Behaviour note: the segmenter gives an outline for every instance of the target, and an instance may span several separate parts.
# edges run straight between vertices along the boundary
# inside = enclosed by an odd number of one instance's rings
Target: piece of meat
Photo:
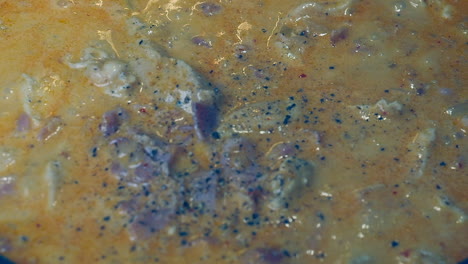
[[[138,184],[146,183],[150,182],[154,179],[161,174],[161,170],[152,164],[150,163],[143,163],[134,169],[134,177],[132,178],[132,182]]]
[[[225,117],[223,122],[218,129],[219,133],[226,137],[232,135],[250,134],[250,133],[263,135],[275,133],[285,133],[288,127],[302,119],[301,112],[303,107],[290,100],[277,100],[275,101],[268,101],[255,103],[246,105],[238,109]]]
[[[53,136],[57,134],[61,129],[63,124],[62,119],[59,117],[52,117],[47,121],[45,126],[41,129],[37,135],[37,140],[41,141],[45,141],[49,139]]]
[[[347,39],[349,35],[349,28],[347,27],[343,27],[338,29],[332,30],[332,31],[330,35],[330,41],[333,46],[335,46],[337,43]]]
[[[221,13],[222,9],[222,8],[219,4],[211,2],[204,2],[199,5],[199,6],[202,12],[207,16],[211,16],[216,15]]]
[[[277,210],[282,208],[286,208],[296,199],[302,195],[303,190],[311,183],[314,172],[314,168],[311,162],[294,157],[285,159],[281,164],[279,168],[271,174],[265,182],[264,186],[270,192],[266,199],[267,199],[268,207],[273,210]]]
[[[26,113],[22,113],[18,118],[16,122],[16,131],[22,133],[22,132],[26,132],[30,130],[32,125],[31,122],[31,117]]]
[[[211,48],[212,46],[211,41],[206,40],[206,39],[201,36],[196,36],[192,38],[192,43],[196,45],[201,46],[208,48]]]
[[[158,177],[166,177],[170,175],[170,166],[171,162],[174,157],[172,146],[168,144],[158,137],[153,135],[147,134],[140,131],[134,131],[130,130],[126,136],[117,138],[110,142],[114,149],[111,153],[114,157],[110,167],[111,173],[124,183],[131,186],[137,186],[151,183]]]
[[[225,177],[237,190],[243,190],[248,192],[252,191],[256,186],[252,184],[263,176],[262,168],[256,163],[256,159],[261,155],[256,150],[255,146],[248,139],[241,137],[233,137],[235,138],[230,138],[225,141],[221,155],[221,163],[223,164]]]
[[[266,156],[269,161],[273,162],[294,156],[297,154],[297,150],[294,145],[293,143],[287,142],[280,142],[271,147],[271,149],[267,152]]]
[[[407,159],[410,163],[409,176],[407,177],[411,180],[419,179],[420,177],[424,175],[427,162],[429,158],[432,144],[436,137],[436,128],[427,128],[417,133],[412,142],[408,143],[408,155]]]
[[[217,95],[214,90],[204,89],[198,89],[194,95],[192,99],[192,108],[194,124],[195,129],[199,138],[203,140],[211,136],[218,124],[219,113],[218,104],[219,97]]]
[[[197,210],[201,212],[213,212],[216,208],[216,197],[218,176],[215,171],[201,171],[190,176],[189,183],[187,186],[186,191],[188,198],[189,204],[191,209]]]
[[[164,208],[166,209],[152,210],[146,210],[136,215],[128,226],[128,232],[130,240],[134,241],[141,240],[145,240],[150,238],[166,227],[174,215],[175,211],[172,209]]]
[[[57,193],[61,184],[64,172],[61,162],[57,161],[51,161],[47,163],[44,171],[43,176],[47,186],[47,208],[50,209],[56,205]]]
[[[234,137],[226,140],[223,146],[221,161],[225,168],[227,168],[239,171],[245,171],[246,169],[255,165],[254,163],[255,159],[258,155],[256,151],[255,147],[248,139],[241,137]]]
[[[99,126],[100,131],[102,132],[104,136],[109,136],[117,132],[124,121],[128,119],[128,115],[126,111],[125,110],[121,108],[117,108],[117,109],[109,111],[105,113],[104,113],[101,124]]]

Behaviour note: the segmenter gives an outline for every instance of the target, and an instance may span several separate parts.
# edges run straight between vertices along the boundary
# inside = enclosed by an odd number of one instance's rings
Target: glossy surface
[[[0,1],[0,254],[18,263],[424,263],[457,263],[467,258],[467,163],[468,93],[466,85],[467,4],[463,1],[298,1],[229,1],[209,2],[181,1],[112,1],[56,0],[52,1]]]

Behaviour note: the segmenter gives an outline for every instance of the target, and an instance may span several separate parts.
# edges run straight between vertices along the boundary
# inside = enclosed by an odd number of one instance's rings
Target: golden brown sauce
[[[467,258],[467,134],[468,122],[466,81],[467,5],[465,1],[430,1],[412,0],[390,1],[219,1],[207,2],[183,1],[114,1],[54,0],[50,1],[0,1],[0,254],[17,263],[421,263],[457,263]],[[114,152],[111,141],[125,136],[140,147],[149,146],[171,152],[170,171],[166,178],[149,176],[151,182],[135,183],[115,174],[111,165],[118,160],[132,171],[142,163],[123,162],[123,158]],[[185,188],[175,202],[176,211],[160,229],[140,233],[132,228],[142,209],[122,213],[122,202],[134,199],[149,206],[153,198],[169,200],[181,187]],[[207,101],[215,100],[220,122],[203,139],[195,132],[191,104],[199,90],[220,93]],[[239,160],[242,173],[258,169],[263,175],[246,187],[237,187],[228,165],[222,163],[224,149],[231,138],[250,141],[255,150],[240,150]],[[216,171],[216,205],[214,211],[198,212],[191,203],[191,179],[206,171]],[[115,131],[102,129],[103,114],[120,106],[129,118]],[[289,176],[288,206],[275,198],[275,183],[279,171]],[[155,135],[164,142],[162,147],[139,136],[136,130]],[[191,101],[177,104],[179,91],[192,93]],[[284,142],[293,145],[292,153],[274,154]],[[157,215],[171,206],[156,200]],[[243,172],[244,155],[256,162]],[[169,190],[158,191],[164,180],[168,180]],[[289,159],[304,167],[286,167]],[[130,84],[130,89],[119,89],[124,84]]]

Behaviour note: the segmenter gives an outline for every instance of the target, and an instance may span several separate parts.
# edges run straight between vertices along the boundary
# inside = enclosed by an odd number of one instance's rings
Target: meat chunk
[[[22,113],[19,117],[16,122],[16,128],[17,132],[21,132],[20,133],[29,131],[30,130],[32,126],[31,121],[32,123],[30,116],[26,113]]]
[[[297,154],[297,150],[294,145],[293,143],[287,142],[281,142],[277,144],[276,144],[267,152],[266,156],[268,160],[272,162],[276,162],[278,160],[282,160],[282,159],[294,156]]]
[[[45,141],[49,139],[53,136],[57,134],[62,128],[63,123],[61,118],[59,117],[53,117],[48,120],[46,124],[39,132],[36,138],[40,141]]]
[[[211,41],[207,40],[201,36],[196,36],[192,38],[192,43],[196,45],[201,46],[208,48],[211,48],[212,46]]]
[[[219,4],[211,2],[202,2],[199,7],[206,16],[212,16],[221,13],[222,9],[222,8]]]
[[[314,171],[312,163],[295,157],[284,159],[277,171],[273,172],[268,178],[266,187],[270,193],[268,197],[268,207],[273,210],[277,210],[281,208],[287,208],[291,202],[292,202],[301,195],[306,186],[310,185]]]
[[[115,148],[111,152],[114,157],[111,167],[111,172],[121,180],[131,186],[137,186],[150,183],[158,177],[166,177],[170,175],[170,164],[173,157],[172,147],[157,136],[152,135],[141,132],[131,131],[127,136],[114,139],[109,143]]]
[[[46,166],[44,173],[44,179],[48,189],[47,201],[47,205],[48,209],[50,209],[56,205],[56,198],[59,187],[62,181],[63,173],[63,169],[61,163],[58,161],[50,161]]]
[[[125,62],[117,59],[111,47],[104,42],[103,42],[95,47],[91,47],[84,50],[81,61],[71,64],[69,56],[64,59],[65,63],[71,68],[79,69],[84,68],[86,77],[97,87],[103,88],[105,93],[115,97],[121,97],[126,95],[136,82],[136,78],[129,70],[129,65]]]
[[[277,41],[275,45],[281,55],[289,59],[300,61],[305,50],[310,47],[314,46],[316,41],[314,38],[331,35],[331,41],[333,45],[347,36],[347,31],[343,31],[343,22],[339,22],[335,19],[331,20],[327,17],[340,17],[345,16],[346,12],[352,5],[355,0],[340,0],[338,1],[332,1],[322,2],[316,1],[303,3],[291,10],[280,25],[280,34],[277,35]]]
[[[178,183],[168,177],[160,176],[157,182],[153,182],[137,185],[132,188],[123,189],[120,195],[127,198],[119,202],[115,207],[122,216],[126,218],[128,222],[126,226],[130,240],[134,241],[151,239],[159,232],[167,227],[171,221],[176,215],[176,210],[181,198],[181,191]]]
[[[199,102],[193,104],[194,119],[196,131],[199,138],[205,139],[212,135],[217,124],[217,120],[218,110],[216,106],[203,103],[197,103]]]
[[[349,32],[349,28],[347,27],[343,27],[332,31],[330,35],[330,41],[333,46],[334,46],[339,42],[344,40],[348,38]]]
[[[210,90],[197,90],[195,101],[192,103],[192,107],[194,123],[197,134],[200,139],[206,139],[211,136],[217,126],[218,122],[218,117],[219,111],[216,102],[215,94]]]
[[[194,174],[190,176],[189,184],[187,186],[186,191],[188,195],[188,199],[189,203],[191,209],[197,210],[201,212],[213,212],[216,208],[216,198],[218,175],[213,171],[203,171]]]
[[[237,134],[248,134],[252,133],[257,134],[269,134],[282,131],[287,127],[294,123],[300,121],[302,108],[293,102],[288,100],[278,100],[276,101],[271,101],[261,102],[245,105],[224,118],[224,122],[220,125],[218,130],[226,136]]]
[[[254,182],[263,175],[262,170],[255,162],[260,155],[256,151],[255,147],[248,139],[240,137],[235,137],[227,140],[224,144],[222,154],[221,161],[225,168],[224,172],[226,177],[229,181],[231,183],[238,188],[249,191],[253,188],[252,183]]]
[[[156,234],[167,226],[174,214],[174,211],[171,209],[162,209],[158,210],[147,210],[141,213],[137,214],[128,226],[128,230],[129,236],[132,241],[148,239]]]
[[[209,138],[218,124],[218,114],[217,99],[211,85],[206,81],[189,65],[184,61],[166,56],[150,39],[144,37],[147,25],[133,16],[129,21],[129,35],[138,34],[138,41],[128,43],[124,50],[119,52],[111,45],[103,41],[85,50],[81,61],[77,63],[70,63],[68,57],[64,61],[72,68],[83,68],[87,77],[95,86],[104,88],[106,93],[116,97],[120,97],[134,95],[134,86],[138,85],[138,95],[150,100],[155,104],[165,109],[175,106],[192,116],[193,123],[187,125],[194,127],[200,139],[205,140]],[[122,120],[115,112],[109,112],[104,115],[104,120],[101,126],[102,133],[109,136],[117,132]],[[217,14],[220,10],[220,6],[214,3],[200,3],[201,8],[209,15]],[[211,43],[196,36],[193,40],[195,44],[210,47]],[[184,120],[185,116],[177,116],[176,120]]]
[[[113,110],[104,113],[101,124],[99,126],[100,131],[102,132],[104,136],[109,136],[117,132],[124,121],[128,118],[128,114],[127,113],[124,109],[120,108]]]
[[[230,138],[224,143],[222,155],[222,163],[226,168],[235,169],[233,170],[243,171],[248,168],[254,165],[254,159],[258,156],[256,152],[255,147],[248,139],[240,137]]]
[[[409,153],[408,154],[408,159],[411,163],[411,167],[409,173],[409,178],[413,179],[417,179],[421,177],[424,173],[427,162],[430,155],[430,150],[432,143],[435,139],[435,128],[427,128],[417,134],[412,142],[408,146]]]

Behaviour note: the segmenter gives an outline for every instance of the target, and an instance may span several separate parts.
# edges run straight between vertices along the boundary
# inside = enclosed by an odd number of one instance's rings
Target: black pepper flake
[[[179,236],[183,237],[188,236],[188,232],[182,231],[180,233],[179,231]]]
[[[92,150],[92,157],[97,157],[97,149],[98,151],[97,147],[94,147]]]
[[[438,164],[443,167],[447,165],[444,161],[443,161]]]
[[[319,212],[318,214],[317,212],[317,217],[322,221],[326,220],[325,219],[325,217],[323,213]]]
[[[441,190],[443,188],[441,186],[437,184],[436,187],[437,190]]]
[[[398,246],[399,246],[399,242],[397,241],[392,241],[391,244],[392,247],[394,248]]]
[[[416,90],[416,94],[420,96],[424,95],[426,91],[425,90],[424,88],[419,88]]]
[[[316,256],[317,259],[324,259],[326,256],[324,252],[319,252]]]
[[[331,70],[335,69],[335,67],[333,66],[329,66],[330,71]]]
[[[108,221],[112,218],[109,216],[107,216],[103,218],[104,221]]]
[[[342,120],[340,119],[335,119],[335,122],[339,124],[342,124]]]
[[[287,125],[290,121],[291,116],[290,115],[286,115],[284,120],[283,123],[285,125]]]
[[[215,139],[220,139],[220,134],[216,131],[212,133],[212,137]]]

